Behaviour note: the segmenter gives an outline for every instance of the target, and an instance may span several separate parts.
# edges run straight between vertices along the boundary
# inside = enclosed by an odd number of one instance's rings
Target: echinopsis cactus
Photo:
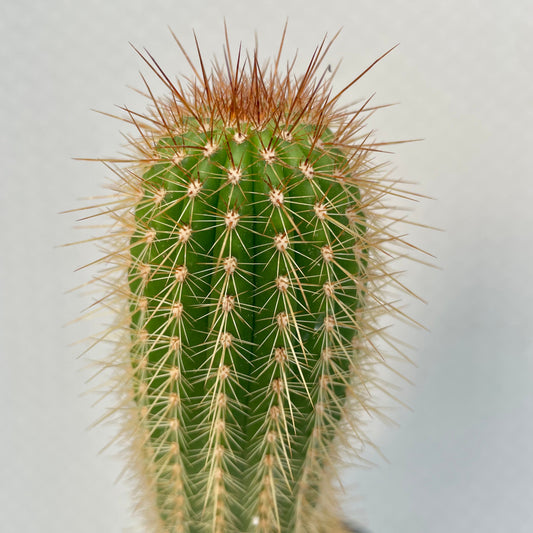
[[[123,401],[113,412],[122,418],[128,413],[122,436],[129,442],[148,531],[171,533],[332,533],[345,531],[335,497],[334,478],[340,447],[346,445],[350,436],[365,444],[361,415],[374,409],[369,390],[376,384],[375,365],[383,360],[375,339],[386,334],[375,325],[377,316],[398,310],[384,298],[383,288],[396,282],[391,273],[394,245],[404,242],[390,231],[395,217],[387,214],[386,200],[396,190],[371,157],[378,145],[363,129],[369,102],[355,109],[338,106],[338,99],[351,84],[333,97],[330,79],[319,71],[328,46],[324,41],[316,50],[302,78],[280,67],[281,47],[271,68],[260,66],[257,55],[232,57],[227,45],[224,68],[216,64],[209,75],[201,56],[188,83],[173,82],[148,53],[142,56],[169,91],[167,98],[156,98],[146,84],[151,105],[145,114],[127,110],[126,120],[136,127],[138,135],[130,140],[131,158],[106,161],[117,176],[112,203],[106,202],[103,212],[112,218],[112,231],[106,235],[105,274],[97,277],[109,290],[102,304],[118,313],[118,321],[104,336],[117,335],[115,357],[105,364],[118,372]]]

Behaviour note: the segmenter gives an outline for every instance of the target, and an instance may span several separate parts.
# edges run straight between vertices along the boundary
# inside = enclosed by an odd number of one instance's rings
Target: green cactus
[[[170,91],[167,99],[155,98],[146,84],[152,106],[145,115],[127,110],[129,122],[138,129],[139,138],[130,141],[134,152],[126,167],[115,166],[117,203],[109,210],[115,227],[104,260],[113,279],[109,293],[122,311],[113,332],[121,334],[111,366],[121,369],[124,402],[118,411],[130,413],[126,427],[148,530],[169,533],[330,533],[344,531],[333,486],[338,450],[352,433],[365,444],[360,413],[374,409],[368,387],[375,385],[374,368],[381,356],[374,344],[376,315],[395,309],[382,298],[380,289],[391,282],[389,243],[401,243],[390,231],[390,220],[379,214],[393,188],[370,157],[378,144],[362,133],[369,102],[354,110],[337,106],[341,92],[332,97],[330,80],[317,75],[329,46],[324,41],[316,50],[303,77],[295,80],[290,67],[283,76],[279,67],[281,47],[272,68],[258,66],[257,51],[247,62],[226,52],[226,71],[218,66],[208,75],[200,55],[200,68],[191,63],[196,76],[186,87],[171,81],[149,54],[141,55]]]

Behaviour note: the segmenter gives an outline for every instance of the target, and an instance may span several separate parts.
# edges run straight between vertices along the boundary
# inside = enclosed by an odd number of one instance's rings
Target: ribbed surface
[[[364,270],[366,253],[361,236],[364,230],[358,191],[352,180],[345,178],[349,164],[329,130],[302,125],[281,127],[271,123],[260,133],[243,123],[238,129],[201,125],[192,120],[184,121],[182,131],[160,140],[156,149],[160,159],[143,175],[143,195],[135,209],[136,228],[131,243],[130,284],[132,357],[135,397],[145,438],[146,458],[155,477],[154,487],[163,528],[173,533],[186,532],[310,531],[307,521],[319,495],[319,480],[327,469],[328,451],[346,400],[345,388],[357,372],[357,313],[365,289]]]

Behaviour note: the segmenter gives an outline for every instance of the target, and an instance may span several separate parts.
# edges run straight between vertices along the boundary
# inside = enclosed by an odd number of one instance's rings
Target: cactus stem
[[[395,261],[403,256],[417,261],[420,251],[395,230],[405,220],[387,202],[415,198],[373,158],[385,145],[364,132],[366,118],[381,106],[338,107],[339,98],[390,50],[339,91],[333,93],[328,68],[321,70],[332,41],[321,40],[301,77],[295,77],[290,63],[286,72],[280,68],[285,32],[270,68],[259,64],[257,48],[245,61],[241,50],[232,57],[226,31],[225,67],[216,62],[209,74],[195,35],[198,59],[193,61],[173,34],[194,74],[186,83],[172,81],[148,51],[135,50],[170,94],[165,98],[156,97],[143,75],[144,91],[151,107],[143,114],[121,107],[137,137],[126,137],[131,153],[122,158],[101,159],[115,178],[110,191],[83,221],[107,214],[111,229],[101,242],[102,256],[88,265],[103,269],[93,281],[107,292],[94,304],[117,315],[115,323],[98,334],[92,343],[113,342],[114,354],[102,366],[116,375],[116,389],[123,397],[101,420],[128,416],[122,436],[130,442],[131,467],[139,479],[139,506],[145,510],[147,528],[155,533],[312,533],[347,532],[339,518],[334,486],[336,464],[351,432],[361,449],[370,444],[362,423],[363,414],[381,414],[371,395],[374,390],[394,396],[374,373],[379,364],[392,370],[384,346],[405,358],[396,340],[379,321],[386,314],[416,325],[394,298],[396,292],[416,297],[399,279]]]

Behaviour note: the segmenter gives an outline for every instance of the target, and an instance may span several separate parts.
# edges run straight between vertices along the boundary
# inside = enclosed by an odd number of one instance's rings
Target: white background
[[[86,429],[103,411],[89,394],[87,358],[76,359],[82,347],[69,345],[100,327],[87,322],[64,328],[95,296],[64,294],[67,290],[88,280],[88,273],[72,271],[97,257],[95,247],[57,248],[80,237],[72,216],[56,213],[83,205],[79,198],[99,194],[107,172],[102,165],[73,161],[73,157],[112,156],[120,150],[120,123],[90,111],[90,107],[113,113],[117,103],[144,110],[144,101],[125,86],[141,87],[138,70],[148,71],[128,43],[148,48],[170,74],[190,73],[168,30],[168,24],[192,52],[194,27],[206,58],[222,51],[224,15],[234,44],[252,48],[256,29],[263,58],[275,52],[286,17],[290,20],[286,48],[308,58],[323,35],[344,28],[330,54],[332,64],[343,58],[334,87],[340,88],[392,45],[401,44],[350,91],[350,100],[375,94],[376,103],[401,103],[378,113],[371,121],[381,140],[424,138],[423,142],[395,146],[391,159],[399,175],[418,183],[414,190],[433,198],[414,207],[413,219],[446,231],[411,230],[410,240],[436,255],[440,270],[411,266],[401,280],[430,302],[425,306],[412,301],[407,309],[430,332],[395,325],[395,334],[414,346],[409,353],[418,366],[400,368],[417,384],[403,387],[397,394],[413,411],[395,405],[388,411],[399,427],[371,423],[370,432],[389,462],[369,453],[376,468],[344,470],[347,515],[374,533],[525,533],[533,530],[533,386],[532,190],[533,104],[532,3],[525,1],[362,1],[178,2],[118,0],[86,2],[18,0],[0,5],[1,72],[0,245],[0,398],[2,408],[0,447],[0,531],[8,533],[117,533],[132,523],[127,485],[114,483],[123,463],[111,454],[96,455],[113,434],[113,428]]]

